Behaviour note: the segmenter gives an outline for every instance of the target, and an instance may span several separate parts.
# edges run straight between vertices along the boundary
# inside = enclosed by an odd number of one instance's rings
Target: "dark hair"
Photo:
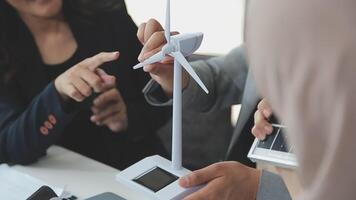
[[[13,44],[9,44],[9,38],[17,34],[15,29],[12,28],[21,21],[15,9],[11,6],[4,0],[0,0],[0,83],[3,83],[9,81],[9,77],[13,74],[18,70],[20,64],[17,63],[13,53],[16,52],[15,48],[21,48],[19,47],[12,47]],[[83,23],[87,22],[89,23],[97,16],[103,13],[121,9],[122,11],[126,12],[126,8],[123,0],[63,0],[63,12],[66,19],[72,22],[77,21]]]

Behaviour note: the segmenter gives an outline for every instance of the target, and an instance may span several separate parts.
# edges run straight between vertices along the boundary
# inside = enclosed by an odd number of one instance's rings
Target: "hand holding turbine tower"
[[[138,69],[148,65],[156,63],[164,60],[166,56],[170,56],[174,58],[173,103],[172,152],[172,163],[166,159],[156,155],[144,159],[123,171],[118,174],[117,179],[119,181],[129,185],[136,190],[151,196],[153,199],[180,199],[200,188],[195,188],[187,189],[183,188],[178,185],[178,178],[188,174],[190,171],[182,167],[182,66],[186,71],[192,77],[203,90],[208,94],[208,90],[189,63],[185,57],[193,54],[201,45],[203,38],[203,33],[194,33],[182,34],[171,36],[170,27],[170,0],[167,0],[165,31],[165,36],[167,43],[163,47],[161,51],[155,54],[141,63],[137,64],[133,69]]]

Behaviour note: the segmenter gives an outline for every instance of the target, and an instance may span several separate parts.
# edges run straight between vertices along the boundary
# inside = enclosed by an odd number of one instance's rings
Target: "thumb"
[[[186,176],[181,178],[179,181],[180,186],[187,188],[188,187],[192,187],[196,186],[209,182],[214,179],[219,177],[219,173],[217,169],[215,164],[205,168],[195,171],[190,174],[189,174]]]
[[[104,86],[107,87],[111,87],[115,86],[116,82],[116,77],[108,74],[102,69],[98,68],[96,71],[99,76],[103,82]]]
[[[114,76],[108,75],[104,75],[106,76],[101,76],[101,80],[102,79],[105,86],[111,87],[115,86],[116,82],[116,78]]]

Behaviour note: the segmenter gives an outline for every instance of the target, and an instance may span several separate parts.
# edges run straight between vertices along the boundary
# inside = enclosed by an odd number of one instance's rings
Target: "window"
[[[203,32],[205,36],[202,46],[198,51],[199,53],[218,54],[223,54],[228,52],[233,48],[242,43],[243,23],[244,12],[245,4],[245,0],[221,0],[217,1],[197,0],[171,0],[171,22],[172,30],[177,30],[182,33],[195,32]],[[141,22],[145,22],[151,18],[159,20],[163,25],[165,20],[165,14],[166,0],[125,0],[130,14],[138,26]]]

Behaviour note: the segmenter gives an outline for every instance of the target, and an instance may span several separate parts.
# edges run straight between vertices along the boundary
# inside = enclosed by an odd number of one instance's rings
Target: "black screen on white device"
[[[135,182],[153,191],[153,192],[157,192],[178,179],[178,177],[158,167],[155,167],[155,168],[148,172],[134,179]]]
[[[267,149],[284,152],[288,152],[293,153],[293,149],[292,148],[288,146],[287,139],[287,137],[282,128],[274,128],[272,134],[268,136],[267,137],[265,140],[261,141],[259,141],[258,146],[260,148]]]

